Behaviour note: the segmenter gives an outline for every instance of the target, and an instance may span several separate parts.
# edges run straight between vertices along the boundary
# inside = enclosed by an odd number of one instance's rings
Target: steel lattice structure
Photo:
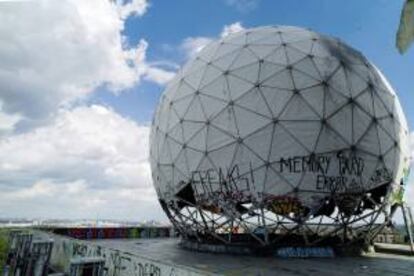
[[[246,245],[252,247],[275,247],[286,244],[305,244],[309,245],[329,243],[343,244],[370,241],[389,219],[392,197],[399,189],[408,169],[407,124],[396,94],[379,70],[360,53],[336,39],[297,27],[273,26],[246,30],[233,34],[211,43],[183,68],[169,84],[162,96],[154,117],[151,134],[151,148],[150,155],[154,184],[162,207],[183,237],[191,241],[209,243]]]

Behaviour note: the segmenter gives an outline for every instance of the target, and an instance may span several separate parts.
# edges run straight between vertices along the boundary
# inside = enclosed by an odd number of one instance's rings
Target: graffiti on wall
[[[119,276],[123,275],[142,276],[161,276],[188,275],[188,271],[184,270],[180,267],[148,259],[142,256],[134,255],[127,252],[122,252],[118,250],[93,244],[87,241],[77,240],[52,234],[51,235],[55,242],[52,255],[51,262],[53,266],[68,272],[70,260],[74,258],[83,257],[100,257],[105,260],[104,271],[104,276]],[[193,271],[191,275],[201,275],[194,271]]]
[[[112,227],[99,228],[91,227],[73,227],[71,228],[55,228],[47,229],[51,232],[62,235],[67,236],[78,239],[83,239],[87,240],[94,239],[125,239],[132,238],[130,239],[143,238],[157,238],[172,237],[173,232],[171,227],[124,227],[120,228]]]

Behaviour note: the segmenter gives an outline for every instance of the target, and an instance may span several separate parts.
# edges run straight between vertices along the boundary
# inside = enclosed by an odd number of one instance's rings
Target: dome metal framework
[[[246,30],[227,36],[208,45],[176,75],[167,87],[161,98],[154,117],[151,133],[150,159],[154,183],[161,205],[176,228],[187,242],[245,246],[252,248],[272,248],[295,244],[305,245],[369,243],[390,219],[394,195],[399,192],[408,173],[407,124],[396,94],[379,70],[360,53],[336,39],[301,28],[286,26],[272,26]]]

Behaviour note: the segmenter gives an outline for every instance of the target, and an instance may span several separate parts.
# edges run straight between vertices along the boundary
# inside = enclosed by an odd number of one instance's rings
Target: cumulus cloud
[[[194,57],[195,55],[201,51],[204,47],[215,39],[214,37],[205,37],[201,36],[199,37],[189,37],[184,40],[181,45],[181,49],[185,52],[187,57],[190,58]],[[244,30],[244,28],[241,23],[242,22],[237,22],[227,25],[224,26],[220,34],[221,39],[222,38],[230,34],[238,32]]]
[[[59,0],[38,0],[19,3],[1,3],[0,15],[0,94],[0,217],[6,216],[72,218],[81,217],[94,218],[99,214],[107,218],[144,219],[164,219],[152,187],[148,159],[148,126],[139,124],[118,114],[109,107],[99,105],[85,106],[85,100],[102,87],[120,94],[126,89],[137,85],[144,80],[162,85],[172,78],[176,69],[165,65],[162,61],[149,61],[146,55],[149,45],[143,37],[136,45],[132,45],[124,35],[125,21],[132,16],[143,16],[149,7],[148,0]]]
[[[130,0],[132,1],[128,2],[125,0],[114,0],[117,5],[118,10],[121,16],[121,18],[125,19],[132,15],[134,16],[139,15],[137,16],[143,15],[146,11],[148,7],[148,3],[147,0]]]
[[[129,45],[128,40],[122,35],[126,19],[130,16],[142,16],[148,8],[147,0],[124,1],[80,0],[39,0],[20,3],[3,3],[0,12],[0,61],[0,85],[1,121],[8,120],[7,129],[14,128],[24,129],[43,124],[52,118],[60,108],[72,105],[87,97],[99,87],[105,86],[114,92],[118,92],[135,85],[143,78],[163,85],[174,73],[154,66],[146,59],[147,42],[142,38],[137,45]]]
[[[150,168],[148,162],[148,143],[149,127],[120,116],[108,107],[93,105],[73,108],[72,110],[60,110],[54,122],[30,132],[0,140],[0,182],[0,210],[7,210],[10,215],[21,216],[54,217],[96,217],[97,213],[114,218],[135,219],[140,218],[164,218],[158,205],[156,195],[151,183]]]
[[[234,23],[229,25],[225,25],[220,36],[223,37],[230,35],[230,34],[239,32],[245,29],[242,25],[241,22],[236,22]]]

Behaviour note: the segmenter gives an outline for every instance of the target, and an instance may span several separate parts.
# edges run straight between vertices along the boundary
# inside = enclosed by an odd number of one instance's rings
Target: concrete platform
[[[304,259],[300,258],[291,258],[285,259],[269,257],[234,256],[188,251],[179,247],[177,239],[138,239],[136,240],[100,240],[92,241],[93,244],[112,249],[128,254],[141,256],[153,260],[159,260],[166,264],[175,265],[207,275],[316,275],[354,275],[414,275],[414,257],[383,253],[368,254],[362,257],[313,258]]]
[[[411,248],[409,245],[397,244],[375,243],[375,251],[378,252],[388,253],[392,254],[405,255],[414,256],[414,254],[411,250]]]

